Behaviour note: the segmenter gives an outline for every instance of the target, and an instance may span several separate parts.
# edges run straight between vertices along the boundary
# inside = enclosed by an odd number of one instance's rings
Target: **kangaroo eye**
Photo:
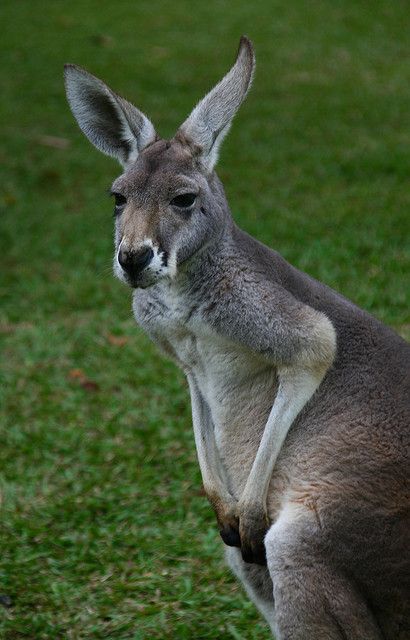
[[[121,194],[116,192],[112,192],[112,195],[115,199],[115,205],[116,209],[119,209],[125,206],[127,199]]]
[[[171,205],[174,206],[181,208],[186,208],[191,207],[194,203],[196,199],[197,195],[193,193],[184,193],[186,194],[182,194],[175,197],[171,200]]]

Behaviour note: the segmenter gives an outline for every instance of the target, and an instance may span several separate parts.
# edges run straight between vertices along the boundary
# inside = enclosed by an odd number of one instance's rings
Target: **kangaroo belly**
[[[231,491],[239,496],[242,492],[252,465],[270,412],[275,398],[277,386],[276,371],[261,358],[248,351],[221,338],[213,339],[201,338],[196,339],[196,358],[193,372],[202,394],[210,408],[215,429],[216,443]]]

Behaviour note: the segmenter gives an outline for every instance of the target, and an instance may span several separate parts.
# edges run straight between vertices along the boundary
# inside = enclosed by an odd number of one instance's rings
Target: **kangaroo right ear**
[[[80,67],[68,63],[65,67],[65,81],[67,98],[73,113],[82,131],[94,146],[104,153],[115,158],[125,167],[135,161],[141,150],[156,139],[156,132],[150,120],[134,106],[116,94],[103,82]]]
[[[219,148],[223,139],[228,131],[232,120],[244,99],[251,85],[255,64],[255,60],[252,43],[247,37],[242,35],[236,60],[229,72],[223,78],[196,106],[189,117],[180,128],[177,134],[199,146],[201,150],[200,156],[202,163],[208,171],[212,171],[217,161]]]

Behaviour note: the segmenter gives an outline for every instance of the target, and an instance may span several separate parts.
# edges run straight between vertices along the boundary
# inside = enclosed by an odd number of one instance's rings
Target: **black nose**
[[[118,254],[118,260],[122,268],[129,274],[135,276],[145,268],[151,261],[154,255],[153,251],[150,247],[146,247],[138,251],[129,251],[121,249]]]

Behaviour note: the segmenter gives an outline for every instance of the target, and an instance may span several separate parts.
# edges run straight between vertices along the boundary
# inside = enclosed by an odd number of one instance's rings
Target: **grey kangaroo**
[[[66,88],[71,109],[85,135],[101,151],[118,159],[124,170],[111,186],[116,205],[114,274],[133,288],[133,308],[136,320],[165,354],[173,359],[187,375],[191,397],[194,435],[205,491],[214,510],[230,566],[268,622],[278,640],[409,640],[409,500],[408,479],[409,421],[409,345],[387,327],[330,288],[292,267],[278,254],[240,230],[233,221],[221,183],[214,170],[220,145],[250,86],[255,65],[251,41],[242,36],[236,62],[224,78],[202,99],[171,140],[162,140],[147,117],[94,76],[74,65],[66,65]]]

